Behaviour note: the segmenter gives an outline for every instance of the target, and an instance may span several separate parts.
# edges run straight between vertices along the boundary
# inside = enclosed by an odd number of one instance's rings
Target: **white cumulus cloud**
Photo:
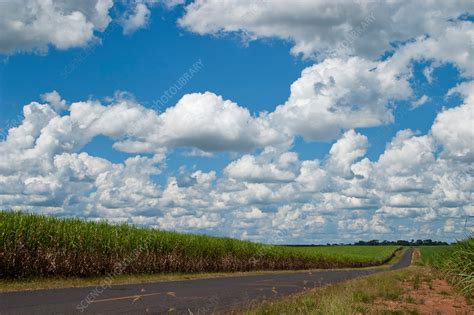
[[[469,1],[429,1],[417,2],[395,1],[386,2],[372,1],[326,1],[298,0],[289,2],[284,0],[264,1],[246,0],[242,1],[198,0],[186,5],[186,14],[178,21],[181,26],[191,31],[202,35],[206,34],[239,33],[247,40],[253,40],[265,38],[278,38],[292,42],[293,46],[291,50],[293,54],[302,54],[307,57],[324,57],[332,55],[355,55],[371,58],[376,58],[385,51],[393,49],[392,43],[402,42],[422,36],[432,36],[444,30],[451,21],[474,9],[474,5]]]

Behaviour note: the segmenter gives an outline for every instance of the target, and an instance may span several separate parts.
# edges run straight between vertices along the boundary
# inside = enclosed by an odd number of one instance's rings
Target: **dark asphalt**
[[[163,282],[143,284],[117,285],[107,288],[102,293],[100,288],[95,292],[100,294],[91,299],[95,287],[90,287],[13,292],[0,294],[0,314],[61,314],[80,313],[81,307],[85,313],[112,314],[147,314],[167,314],[171,312],[178,314],[208,314],[216,312],[228,312],[235,309],[241,309],[268,300],[282,297],[308,289],[390,270],[400,269],[410,265],[412,253],[410,248],[399,261],[388,269],[369,269],[308,272],[293,272],[259,275]],[[85,301],[88,295],[91,303]]]

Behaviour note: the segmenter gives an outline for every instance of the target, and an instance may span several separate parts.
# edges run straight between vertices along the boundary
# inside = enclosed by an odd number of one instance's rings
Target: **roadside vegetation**
[[[53,217],[19,212],[0,211],[0,278],[9,279],[50,276],[68,277],[114,276],[124,274],[181,273],[212,272],[228,272],[262,270],[289,270],[329,268],[361,267],[379,265],[389,261],[395,254],[398,246],[376,246],[294,247],[268,245],[232,239],[177,233],[131,226],[126,224],[114,225],[103,222],[88,222],[77,219],[61,219]]]
[[[321,315],[332,314],[336,315],[343,314],[470,314],[474,313],[474,307],[468,303],[464,297],[460,295],[448,285],[446,281],[439,278],[431,272],[429,268],[418,266],[412,266],[405,269],[377,274],[351,280],[342,283],[331,285],[318,289],[310,289],[305,292],[261,305],[242,312],[248,315],[273,314],[314,314]]]
[[[420,247],[421,257],[421,262],[423,265],[432,267],[441,272],[444,276],[447,279],[458,288],[468,297],[472,298],[474,294],[474,237],[472,236],[464,240],[458,242],[451,246],[427,247]]]
[[[395,284],[401,281],[408,276],[408,270],[402,270],[400,271],[393,271],[350,280],[345,282],[309,290],[303,293],[294,295],[275,302],[270,302],[253,309],[244,312],[249,315],[264,314],[355,314],[360,313],[364,314],[369,312],[372,304],[378,298],[386,298],[392,300],[398,299],[402,294],[401,288]]]
[[[474,238],[470,237],[453,245],[447,246],[422,246],[415,250],[413,258],[413,265],[405,269],[382,273],[352,280],[346,282],[315,289],[261,305],[244,312],[248,314],[395,314],[474,314],[473,284],[474,266]]]

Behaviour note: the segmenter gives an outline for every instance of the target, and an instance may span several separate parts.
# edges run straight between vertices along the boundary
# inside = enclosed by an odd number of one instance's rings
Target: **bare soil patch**
[[[413,275],[401,283],[401,287],[403,292],[399,299],[390,300],[379,298],[374,301],[374,308],[378,313],[393,314],[451,314],[455,315],[460,314],[474,314],[474,306],[470,304],[463,296],[457,293],[447,281],[438,277],[428,270]]]

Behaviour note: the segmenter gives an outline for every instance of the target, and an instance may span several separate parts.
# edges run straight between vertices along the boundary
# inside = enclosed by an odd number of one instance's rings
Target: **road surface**
[[[412,249],[408,249],[397,263],[386,269],[378,268],[353,270],[334,270],[311,272],[295,272],[203,279],[164,282],[141,284],[115,285],[107,288],[97,287],[91,287],[56,289],[14,292],[0,294],[0,314],[66,314],[75,313],[124,314],[167,314],[171,312],[175,314],[206,314],[224,312],[243,308],[260,303],[265,300],[275,299],[308,289],[376,273],[403,268],[410,265],[412,253]]]

